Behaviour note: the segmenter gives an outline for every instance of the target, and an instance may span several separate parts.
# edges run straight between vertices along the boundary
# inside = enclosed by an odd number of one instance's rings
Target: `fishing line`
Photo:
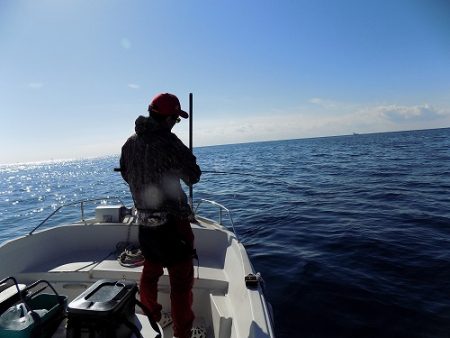
[[[257,177],[268,178],[261,175],[252,174],[246,173],[237,172],[223,171],[218,171],[202,170],[202,173],[222,174],[230,174],[237,175],[250,176]]]
[[[222,171],[206,170],[202,170],[202,174],[212,174],[225,175],[229,175],[248,176],[254,178],[262,178],[266,180],[273,180],[288,186],[293,187],[298,187],[298,186],[275,177],[268,177],[267,175],[263,175],[247,173],[231,171]],[[120,172],[122,168],[114,168],[115,173],[116,172]],[[127,186],[129,185],[125,182],[124,182]],[[190,193],[191,195],[191,191],[190,189]]]
[[[230,175],[249,176],[249,177],[258,178],[262,178],[266,180],[273,180],[291,187],[297,187],[297,186],[291,183],[285,181],[281,179],[274,177],[268,177],[267,175],[263,175],[247,173],[231,171],[220,171],[206,170],[202,170],[202,173],[209,174]]]

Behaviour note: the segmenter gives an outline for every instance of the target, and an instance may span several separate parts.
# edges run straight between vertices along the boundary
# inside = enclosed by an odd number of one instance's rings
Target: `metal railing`
[[[96,198],[92,199],[80,200],[62,205],[58,207],[46,218],[40,223],[32,230],[30,231],[28,235],[31,235],[38,229],[46,223],[57,213],[63,208],[64,208],[80,204],[81,219],[79,219],[83,222],[85,222],[85,214],[84,207],[86,203],[89,203],[101,201],[115,200],[119,202],[120,202],[120,204],[124,206],[124,204],[119,197],[103,197],[101,198]]]
[[[199,208],[203,203],[207,203],[214,206],[218,208],[219,216],[219,218],[218,223],[223,226],[225,225],[222,222],[223,218],[223,214],[225,211],[228,215],[228,216],[232,229],[233,232],[236,236],[237,238],[237,233],[235,229],[234,223],[231,212],[230,210],[221,204],[211,200],[204,199],[200,199],[197,204],[194,211],[194,214],[197,214],[197,211]]]
[[[85,217],[85,204],[89,203],[114,200],[118,201],[121,205],[125,206],[121,199],[117,197],[103,197],[99,198],[80,200],[73,202],[64,204],[59,206],[34,228],[30,231],[28,235],[31,235],[49,221],[54,215],[58,213],[61,209],[76,205],[80,205],[80,211],[81,217],[79,221],[86,222]],[[223,223],[224,214],[227,214],[233,233],[237,236],[232,215],[230,210],[221,204],[211,200],[204,199],[200,199],[195,207],[194,212],[196,214],[202,204],[208,204],[218,208],[218,224],[226,227]]]

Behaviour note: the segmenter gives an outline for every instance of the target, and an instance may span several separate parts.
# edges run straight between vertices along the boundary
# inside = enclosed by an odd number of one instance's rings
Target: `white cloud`
[[[140,89],[140,85],[131,83],[127,85],[129,88],[134,89]]]
[[[450,109],[440,108],[427,104],[417,105],[408,105],[386,104],[384,105],[373,105],[359,106],[345,114],[339,115],[334,118],[336,129],[340,128],[344,131],[350,132],[352,130],[360,132],[378,132],[402,130],[410,130],[434,128],[446,127],[450,127]]]
[[[326,109],[332,109],[342,105],[343,104],[332,100],[315,97],[310,99],[309,102],[310,103]]]
[[[424,104],[422,105],[405,106],[399,105],[387,105],[376,107],[376,109],[381,115],[390,120],[396,121],[403,120],[418,120],[416,119],[428,120],[438,118],[444,114],[445,116],[445,112],[439,110],[428,104]]]
[[[320,114],[317,114],[317,108],[308,110],[307,105],[294,111],[287,111],[268,116],[250,117],[233,117],[207,121],[194,121],[196,145],[221,144],[254,141],[288,139],[352,134],[354,132],[365,133],[450,127],[450,109],[438,108],[428,104],[418,105],[399,105],[395,104],[373,105],[354,105],[346,103],[341,104],[334,102],[333,109],[321,107]],[[313,104],[322,103],[319,99]]]

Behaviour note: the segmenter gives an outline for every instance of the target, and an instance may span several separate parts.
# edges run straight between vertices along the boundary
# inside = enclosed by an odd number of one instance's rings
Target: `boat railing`
[[[235,229],[233,218],[230,210],[221,204],[211,200],[204,199],[200,199],[197,203],[197,204],[194,210],[194,214],[197,214],[197,212],[200,206],[205,203],[211,205],[218,208],[218,223],[223,226],[226,226],[223,224],[223,220],[224,212],[227,216],[228,214],[228,219],[230,223],[233,232],[236,236],[237,238],[237,233]]]
[[[59,206],[35,227],[30,231],[28,235],[32,235],[36,231],[42,227],[52,219],[61,209],[73,206],[79,205],[80,215],[80,221],[87,224],[86,219],[85,205],[90,203],[101,202],[105,202],[113,200],[118,201],[121,205],[125,205],[120,198],[116,197],[100,197],[102,198],[85,199],[63,204]],[[200,199],[195,207],[194,212],[196,215],[201,205],[210,204],[218,210],[218,220],[213,220],[222,226],[227,227],[224,223],[224,215],[227,215],[229,223],[234,234],[237,236],[231,211],[220,203],[211,200],[205,199]]]
[[[62,209],[65,208],[72,206],[79,205],[80,207],[81,221],[86,223],[85,214],[85,204],[90,203],[100,202],[112,200],[118,201],[121,205],[124,205],[120,198],[116,197],[103,197],[99,198],[89,199],[75,201],[70,203],[66,203],[59,206],[42,221],[33,229],[29,232],[29,235],[31,235],[45,224],[57,213]]]

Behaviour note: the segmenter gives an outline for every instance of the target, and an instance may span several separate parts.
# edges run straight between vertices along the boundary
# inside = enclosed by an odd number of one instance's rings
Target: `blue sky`
[[[39,161],[55,159],[80,158],[119,153],[121,145],[133,131],[135,117],[145,113],[151,98],[159,92],[171,92],[179,96],[183,108],[188,109],[188,93],[194,92],[194,146],[387,131],[450,127],[450,3],[445,0],[284,0],[280,1],[142,0],[0,0],[0,113],[2,122],[0,163]],[[173,129],[181,139],[188,143],[188,122]]]

